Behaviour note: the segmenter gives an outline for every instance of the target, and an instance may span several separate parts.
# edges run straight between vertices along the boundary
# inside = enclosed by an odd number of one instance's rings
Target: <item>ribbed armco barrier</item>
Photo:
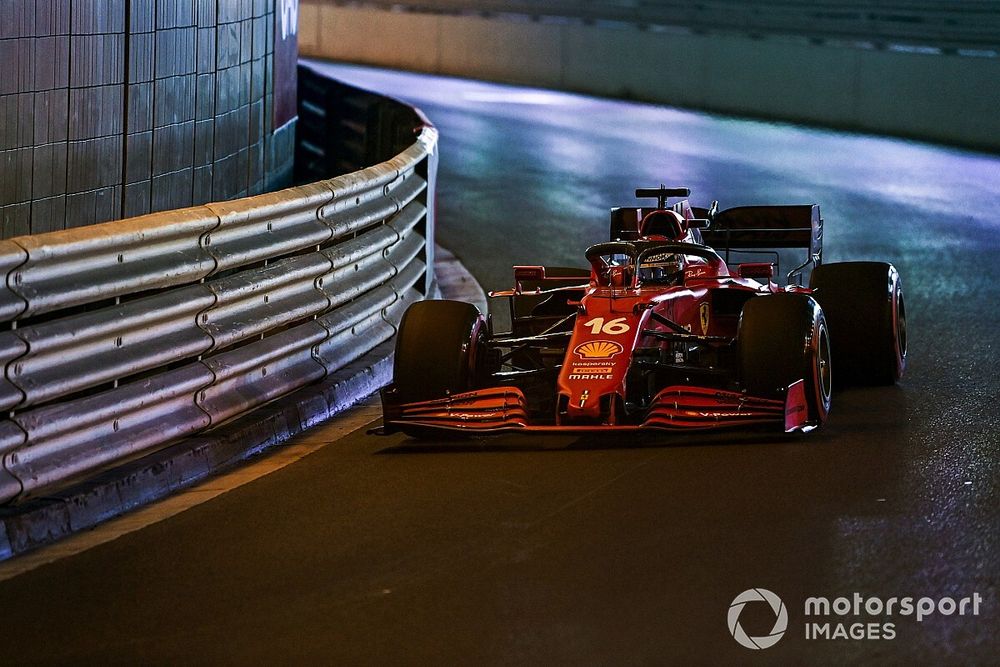
[[[403,104],[331,82],[305,68],[300,71],[299,176],[316,182],[258,196],[0,242],[0,320],[9,324],[0,335],[0,406],[9,416],[0,422],[0,503],[11,503],[38,496],[230,420],[329,375],[391,338],[406,305],[429,294],[433,278],[433,191],[438,132],[416,111]]]

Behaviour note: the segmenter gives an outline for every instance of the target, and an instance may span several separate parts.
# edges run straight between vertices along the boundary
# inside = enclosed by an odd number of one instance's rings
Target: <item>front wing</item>
[[[387,432],[400,430],[439,431],[455,433],[482,434],[512,432],[557,433],[631,432],[649,430],[694,431],[753,426],[779,426],[786,432],[807,432],[816,426],[809,421],[803,381],[799,380],[788,387],[784,400],[754,397],[741,393],[708,388],[676,385],[658,392],[642,423],[627,425],[539,425],[530,423],[525,395],[518,388],[505,386],[462,393],[430,401],[395,404],[383,394],[384,424]]]

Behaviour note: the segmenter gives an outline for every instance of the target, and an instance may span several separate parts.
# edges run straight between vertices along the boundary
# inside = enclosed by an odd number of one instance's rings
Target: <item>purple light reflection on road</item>
[[[552,159],[571,160],[577,169],[589,178],[631,168],[633,176],[685,182],[696,191],[725,191],[735,199],[758,199],[763,196],[808,198],[814,187],[843,190],[846,196],[874,197],[904,206],[920,207],[929,214],[950,215],[972,208],[1000,210],[1000,160],[996,156],[900,139],[711,115],[662,106],[602,99],[569,93],[462,79],[380,70],[357,66],[324,64],[345,80],[384,91],[426,108],[447,107],[450,118],[462,118],[462,111],[499,121],[513,117],[564,131],[557,141],[550,141]],[[696,163],[723,159],[727,164],[774,172],[775,182],[767,193],[751,188],[741,192],[739,184],[728,183],[705,173]],[[642,147],[650,154],[645,164],[633,165],[608,152],[596,159],[593,136],[609,141]],[[985,241],[995,243],[1000,224],[994,217],[978,221]],[[822,202],[831,213],[841,212],[836,202]],[[574,138],[575,131],[585,134],[588,144]],[[794,172],[793,180],[782,176]]]

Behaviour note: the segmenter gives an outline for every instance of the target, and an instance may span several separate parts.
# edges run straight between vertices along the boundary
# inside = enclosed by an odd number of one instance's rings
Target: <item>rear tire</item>
[[[481,366],[482,340],[487,334],[485,318],[474,305],[456,301],[432,300],[413,303],[404,313],[397,336],[394,361],[394,387],[397,400],[401,403],[406,403],[437,399],[456,393],[468,391],[476,387]]]
[[[900,276],[891,264],[879,262],[845,262],[822,265],[813,270],[809,287],[814,290],[813,296],[825,311],[831,334],[833,361],[837,368],[838,383],[892,385],[902,377],[906,366],[906,313]]]
[[[823,311],[813,299],[803,294],[776,294],[751,298],[744,306],[740,320],[737,341],[740,379],[744,389],[751,395],[765,397],[784,397],[787,387],[798,380],[804,380],[806,399],[811,419],[818,424],[824,423],[831,407],[832,373],[829,333]]]

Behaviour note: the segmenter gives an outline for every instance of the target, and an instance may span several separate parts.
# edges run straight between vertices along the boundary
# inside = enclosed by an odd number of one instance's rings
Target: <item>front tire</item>
[[[455,301],[432,300],[413,303],[404,313],[396,340],[393,386],[397,403],[407,403],[437,399],[474,389],[479,379],[479,370],[482,366],[482,341],[487,334],[486,320],[475,305]]]
[[[833,359],[838,371],[838,383],[892,385],[902,377],[906,366],[906,314],[901,278],[892,264],[878,262],[845,262],[822,265],[813,270],[809,287],[814,290],[813,296],[819,303],[826,314],[831,333]]]
[[[832,376],[830,337],[822,308],[809,296],[801,294],[776,294],[751,298],[745,305],[741,315],[737,340],[740,379],[744,389],[751,395],[766,397],[783,397],[789,385],[799,380],[804,380],[806,399],[811,419],[819,426],[825,422],[831,406]]]

